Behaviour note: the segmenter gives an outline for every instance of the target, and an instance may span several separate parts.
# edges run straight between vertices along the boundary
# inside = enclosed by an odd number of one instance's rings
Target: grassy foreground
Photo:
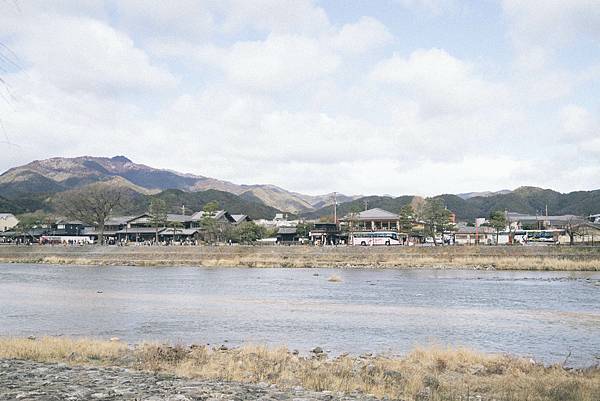
[[[171,247],[137,246],[118,247],[114,246],[84,246],[80,247],[58,246],[6,246],[0,246],[0,263],[34,263],[92,265],[173,266],[244,267],[332,267],[347,268],[351,267],[404,268],[473,268],[507,270],[547,270],[600,271],[600,247],[538,246],[470,246],[406,247],[325,247],[303,246],[175,246]]]
[[[473,400],[534,401],[551,400],[600,401],[600,367],[570,370],[558,365],[544,366],[528,360],[502,355],[484,354],[464,349],[449,349],[437,347],[417,348],[402,358],[379,356],[343,356],[328,358],[323,354],[306,357],[300,356],[284,348],[271,349],[263,346],[246,346],[230,350],[195,346],[188,347],[147,344],[132,347],[120,342],[48,337],[35,340],[16,338],[0,338],[0,358],[34,360],[40,362],[62,362],[73,364],[118,366],[195,378],[256,383],[265,382],[284,387],[300,386],[312,390],[372,394],[377,397],[407,400]]]

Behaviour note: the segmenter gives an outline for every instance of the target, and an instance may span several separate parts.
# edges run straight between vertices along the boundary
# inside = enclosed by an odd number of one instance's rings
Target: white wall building
[[[259,225],[269,228],[294,227],[295,227],[303,221],[297,219],[295,220],[287,220],[287,214],[277,213],[272,220],[262,219],[258,219],[253,221],[258,225]]]
[[[19,222],[19,221],[13,214],[9,213],[0,213],[0,232],[4,232],[13,229]]]

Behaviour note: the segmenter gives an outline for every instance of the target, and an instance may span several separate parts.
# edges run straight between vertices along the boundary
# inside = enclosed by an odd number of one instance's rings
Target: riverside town
[[[349,246],[519,245],[600,245],[600,214],[592,214],[588,216],[539,214],[531,215],[507,211],[495,212],[489,218],[481,217],[471,221],[457,221],[455,214],[440,204],[424,205],[424,209],[439,207],[436,217],[428,217],[426,213],[418,215],[409,204],[396,213],[379,208],[375,208],[349,213],[338,219],[336,213],[329,218],[313,219],[289,218],[288,214],[278,213],[271,219],[252,219],[246,214],[232,214],[225,210],[217,210],[218,204],[213,202],[206,205],[205,210],[184,214],[165,213],[159,216],[150,212],[125,216],[114,215],[107,218],[102,228],[98,225],[64,217],[51,220],[47,215],[43,220],[33,221],[23,224],[12,213],[0,213],[0,244],[83,245],[102,243],[109,245],[171,245],[232,244]]]

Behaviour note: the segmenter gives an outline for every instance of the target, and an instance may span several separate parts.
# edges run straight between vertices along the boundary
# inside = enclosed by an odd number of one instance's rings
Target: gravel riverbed
[[[311,392],[298,387],[286,390],[266,384],[246,384],[242,383],[194,380],[167,375],[110,367],[71,366],[61,363],[55,364],[16,360],[0,360],[0,400],[41,400],[48,401],[71,400],[145,400],[149,401],[224,400],[274,400],[309,401],[315,400],[324,401],[349,401],[353,400],[370,401],[376,399],[365,395],[343,395],[330,392]]]

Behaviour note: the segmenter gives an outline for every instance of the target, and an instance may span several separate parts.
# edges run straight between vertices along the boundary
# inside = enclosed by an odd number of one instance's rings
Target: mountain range
[[[112,181],[142,194],[151,195],[171,188],[187,192],[199,192],[207,190],[216,190],[234,194],[248,201],[261,203],[275,209],[296,214],[318,209],[333,202],[332,194],[313,196],[291,192],[273,185],[238,185],[230,182],[198,175],[178,173],[170,170],[158,169],[135,163],[123,156],[116,156],[111,158],[84,156],[72,158],[52,158],[44,160],[37,160],[19,167],[11,168],[0,176],[0,196],[9,199],[41,194],[52,194],[79,187],[98,181]],[[341,194],[337,201],[346,201],[355,199]]]
[[[183,204],[189,210],[199,210],[206,202],[214,200],[230,212],[247,214],[253,218],[272,218],[275,213],[282,212],[307,218],[316,218],[333,216],[333,194],[314,196],[289,191],[273,185],[241,185],[208,177],[155,168],[133,162],[124,156],[106,157],[83,156],[72,158],[55,158],[34,161],[23,166],[12,168],[0,175],[0,212],[24,213],[41,209],[49,212],[54,197],[62,192],[101,181],[127,188],[129,200],[121,212],[134,213],[145,211],[153,198],[164,199],[172,212],[179,211]],[[505,210],[532,214],[545,212],[546,206],[550,214],[573,214],[584,215],[600,212],[600,190],[565,193],[534,187],[520,187],[513,191],[477,192],[439,195],[448,209],[452,210],[459,219],[468,220],[487,215],[496,210]],[[338,216],[342,216],[353,210],[376,207],[396,212],[404,205],[421,203],[423,198],[414,195],[394,196],[351,196],[337,194]]]
[[[521,187],[512,191],[489,195],[464,198],[458,195],[450,194],[440,195],[433,197],[442,199],[445,206],[454,213],[458,219],[472,221],[478,217],[488,217],[492,211],[508,211],[529,214],[544,214],[547,208],[550,215],[572,214],[584,216],[600,212],[600,190],[588,191],[578,191],[564,194],[553,190],[534,187]],[[397,213],[401,207],[407,204],[416,205],[424,200],[421,196],[406,195],[398,197],[380,196],[372,196],[364,197],[338,205],[337,215],[342,216],[354,210],[362,210],[366,208],[380,208]],[[321,209],[303,214],[308,218],[332,215],[333,211],[332,205]]]
[[[491,196],[507,194],[511,192],[513,192],[509,190],[502,190],[498,191],[488,191],[476,192],[460,193],[456,195],[459,196],[459,197],[466,200],[471,198],[478,197],[489,197]]]

